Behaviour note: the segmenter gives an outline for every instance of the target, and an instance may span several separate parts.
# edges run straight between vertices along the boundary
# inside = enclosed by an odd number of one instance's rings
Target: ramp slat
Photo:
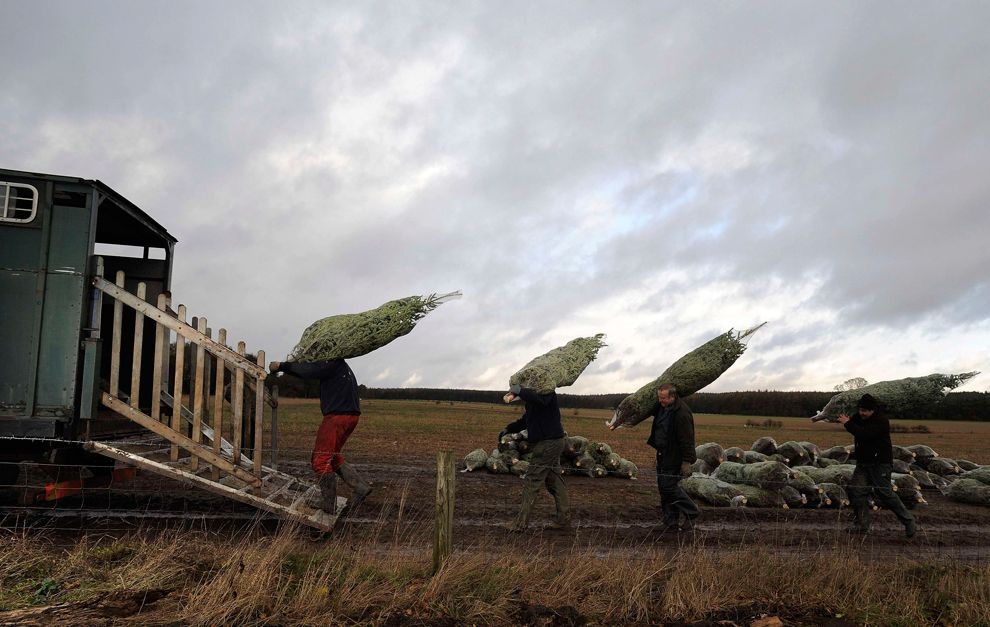
[[[83,445],[86,450],[97,453],[160,475],[170,477],[208,491],[284,517],[295,522],[325,531],[330,531],[337,518],[322,511],[312,513],[296,511],[279,504],[245,493],[163,464],[149,460],[121,449],[97,442],[88,442]]]

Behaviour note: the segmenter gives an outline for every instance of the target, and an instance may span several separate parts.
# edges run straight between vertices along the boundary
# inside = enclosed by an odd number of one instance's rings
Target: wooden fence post
[[[272,385],[271,394],[274,405],[272,411],[272,418],[271,441],[270,449],[271,453],[271,465],[273,469],[277,471],[278,467],[278,408],[279,398],[278,385]]]
[[[437,455],[436,510],[433,569],[434,574],[440,570],[451,553],[454,505],[454,459],[452,450],[438,450]]]

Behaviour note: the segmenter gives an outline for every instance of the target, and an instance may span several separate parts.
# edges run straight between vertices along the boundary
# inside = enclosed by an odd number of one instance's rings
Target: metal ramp
[[[161,439],[152,447],[145,442],[111,443],[89,440],[82,445],[85,450],[115,459],[124,464],[162,475],[320,530],[330,531],[338,518],[310,505],[319,499],[319,488],[311,482],[277,471],[278,427],[278,404],[277,389],[272,393],[265,389],[264,351],[258,351],[256,360],[248,359],[244,342],[239,342],[236,353],[226,345],[226,331],[220,328],[217,341],[213,340],[205,318],[195,318],[187,325],[185,306],[172,311],[167,293],[159,296],[157,306],[145,301],[145,285],[138,282],[135,295],[124,289],[125,275],[119,271],[113,284],[103,278],[100,264],[92,282],[97,298],[112,297],[114,308],[110,377],[93,400],[103,407],[134,422]],[[123,313],[134,318],[130,384],[125,392],[120,381]],[[266,438],[271,465],[262,463]],[[341,512],[347,500],[337,497],[337,513]],[[153,360],[141,359],[144,349],[153,354]],[[270,420],[266,431],[266,407],[270,409]],[[143,376],[142,370],[151,370],[151,377]]]
[[[217,483],[208,478],[209,468],[205,466],[196,471],[191,470],[191,456],[175,461],[168,460],[168,449],[154,448],[150,451],[128,451],[129,446],[112,446],[98,442],[87,442],[84,446],[85,450],[101,454],[140,469],[177,480],[213,493],[278,515],[286,519],[324,531],[330,531],[338,518],[308,504],[319,497],[319,488],[312,483],[269,468],[261,477],[261,487],[246,482],[233,475],[227,475]],[[337,497],[337,512],[343,511],[347,499]]]

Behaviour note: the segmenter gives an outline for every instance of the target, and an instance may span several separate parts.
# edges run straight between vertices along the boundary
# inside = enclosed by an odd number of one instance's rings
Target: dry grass
[[[415,619],[421,624],[517,625],[522,602],[553,608],[573,607],[593,625],[696,620],[723,617],[738,619],[768,611],[791,617],[844,614],[868,625],[910,625],[929,624],[990,625],[990,563],[977,566],[932,562],[866,563],[850,553],[826,552],[809,557],[785,556],[764,551],[717,553],[690,546],[676,551],[645,550],[640,559],[598,557],[582,550],[561,556],[549,551],[520,554],[490,541],[454,554],[445,568],[434,576],[429,572],[432,557],[397,535],[393,543],[357,542],[345,535],[324,544],[289,531],[270,537],[227,540],[188,533],[154,536],[136,535],[114,540],[83,539],[69,548],[25,535],[0,538],[0,609],[69,601],[101,591],[171,590],[171,607],[164,617],[153,606],[142,611],[147,624],[230,625],[343,625],[400,624]]]

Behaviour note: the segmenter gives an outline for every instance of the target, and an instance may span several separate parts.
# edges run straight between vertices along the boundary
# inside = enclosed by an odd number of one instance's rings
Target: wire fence
[[[67,533],[126,532],[175,524],[206,529],[276,529],[279,517],[201,490],[196,487],[146,471],[121,479],[111,476],[104,485],[79,484],[74,494],[54,500],[45,500],[54,484],[127,468],[122,462],[102,468],[86,463],[0,462],[0,477],[9,479],[0,480],[0,529],[47,529]],[[583,546],[598,545],[604,551],[634,551],[677,535],[661,533],[656,482],[658,478],[681,478],[680,474],[640,466],[635,482],[615,475],[603,478],[566,476],[575,531]],[[350,522],[356,529],[376,533],[387,527],[427,543],[433,517],[436,464],[432,452],[373,454],[364,451],[351,453],[345,449],[340,457],[356,466],[375,488],[374,496]],[[708,546],[744,549],[756,542],[783,551],[820,550],[837,541],[850,519],[850,507],[835,509],[799,507],[786,510],[746,507],[739,509],[709,507],[699,502],[703,509],[694,536]],[[918,518],[919,536],[911,543],[910,554],[979,561],[990,560],[990,508],[953,503],[936,490],[922,492],[930,503],[912,508]],[[483,536],[504,534],[499,525],[512,519],[518,510],[525,477],[479,472],[457,474],[459,495],[455,507],[455,543],[468,544]],[[313,481],[309,448],[285,448],[279,450],[279,471]],[[875,533],[870,536],[871,546],[893,541],[902,555],[905,550],[900,526],[893,514],[874,514]],[[164,451],[169,448],[168,441],[144,437],[104,441],[106,445]],[[554,506],[544,491],[538,502],[536,516],[547,516]],[[543,469],[560,472],[560,463],[529,465],[531,475]],[[47,443],[51,440],[20,438],[21,442]],[[759,480],[733,482],[759,486]]]

